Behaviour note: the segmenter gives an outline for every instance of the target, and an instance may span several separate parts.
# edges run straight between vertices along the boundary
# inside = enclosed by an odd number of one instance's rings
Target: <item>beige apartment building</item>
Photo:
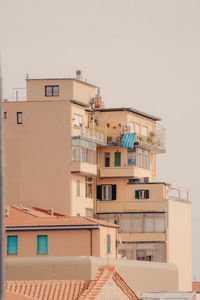
[[[103,220],[118,224],[120,228],[120,241],[118,247],[121,256],[131,259],[175,263],[179,270],[179,288],[190,290],[192,281],[191,260],[191,206],[187,190],[176,188],[166,183],[156,181],[156,156],[165,153],[165,129],[161,127],[159,118],[129,107],[115,108],[107,108],[103,106],[99,88],[82,80],[79,71],[76,78],[46,79],[33,79],[27,78],[27,101],[9,102],[4,102],[5,154],[5,183],[6,201],[8,205],[19,204],[26,206],[35,206],[49,209],[53,208],[57,211],[72,216],[96,216]]]

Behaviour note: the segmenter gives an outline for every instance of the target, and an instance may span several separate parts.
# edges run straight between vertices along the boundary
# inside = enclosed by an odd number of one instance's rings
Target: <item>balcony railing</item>
[[[172,186],[170,186],[169,191],[169,196],[168,194],[169,199],[177,200],[188,201],[189,201],[189,190],[184,188]]]
[[[103,132],[95,130],[88,128],[81,127],[77,126],[73,126],[75,127],[72,127],[72,136],[82,136],[89,139],[98,144],[106,144],[107,142],[107,138],[105,134]]]
[[[165,128],[162,127],[157,125],[156,130],[154,131],[150,131],[148,135],[146,136],[136,133],[136,135],[135,144],[139,144],[143,146],[147,146],[150,148],[156,148],[162,151],[163,153],[165,150]],[[127,130],[124,132],[113,135],[107,135],[107,144],[112,145],[120,145],[122,141],[123,137],[123,133],[131,133],[129,129],[125,129]]]

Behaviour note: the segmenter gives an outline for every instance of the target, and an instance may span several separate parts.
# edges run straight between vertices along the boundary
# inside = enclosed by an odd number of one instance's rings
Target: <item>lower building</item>
[[[51,210],[48,211],[36,208],[26,208],[14,206],[6,207],[5,228],[6,226],[5,245],[5,256],[14,257],[55,256],[85,256],[108,257],[117,258],[117,238],[118,226],[114,224],[87,217],[67,217],[67,216],[55,213]]]

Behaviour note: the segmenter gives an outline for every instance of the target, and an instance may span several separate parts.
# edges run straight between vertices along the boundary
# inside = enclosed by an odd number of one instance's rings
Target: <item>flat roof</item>
[[[87,82],[85,81],[79,80],[75,78],[26,78],[27,81],[34,80],[73,80],[78,82],[84,84],[97,88],[98,88],[98,86]]]
[[[153,115],[140,111],[136,109],[134,109],[130,107],[122,107],[120,108],[95,108],[94,111],[106,112],[123,111],[127,111],[144,117],[157,121],[161,121],[161,119]]]

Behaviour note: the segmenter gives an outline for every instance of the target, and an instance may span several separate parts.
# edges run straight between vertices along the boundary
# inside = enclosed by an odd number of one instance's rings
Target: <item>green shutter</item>
[[[18,237],[16,236],[8,236],[7,241],[7,254],[17,254],[18,250]]]
[[[115,165],[116,167],[121,166],[121,152],[115,152]]]
[[[149,199],[149,190],[146,190],[145,193],[145,198],[148,199]]]
[[[97,200],[102,200],[102,185],[97,185],[96,192],[96,196]]]
[[[37,237],[38,241],[38,254],[48,254],[48,236],[46,235],[41,236],[43,235]]]
[[[111,253],[111,235],[109,234],[107,234],[107,252],[108,254]]]
[[[112,200],[116,200],[116,185],[112,185]]]
[[[135,199],[139,199],[139,190],[135,190]]]

